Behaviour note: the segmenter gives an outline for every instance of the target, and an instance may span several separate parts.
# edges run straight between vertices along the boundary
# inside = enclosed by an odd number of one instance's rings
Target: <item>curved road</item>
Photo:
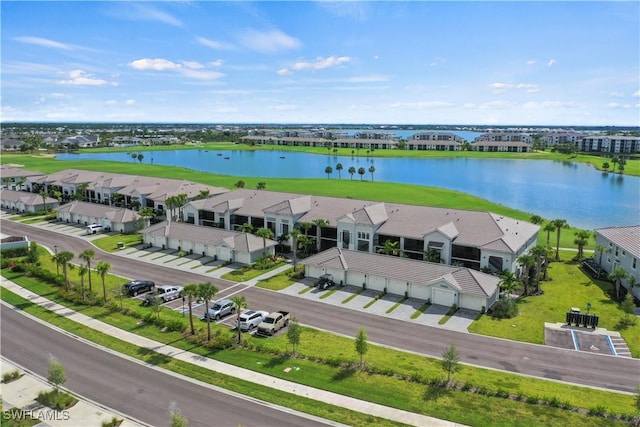
[[[640,360],[620,357],[614,357],[507,340],[420,325],[273,292],[253,287],[241,291],[248,301],[260,301],[262,306],[271,310],[287,308],[304,324],[353,337],[359,328],[366,327],[370,342],[436,357],[440,357],[445,347],[451,343],[455,344],[461,355],[462,362],[493,369],[602,388],[633,393],[640,382]],[[1,220],[2,233],[14,235],[27,235],[30,239],[48,247],[56,245],[62,250],[69,250],[77,254],[88,247],[96,250],[96,258],[113,264],[112,272],[126,277],[137,278],[142,277],[164,283],[187,283],[211,281],[220,289],[219,297],[225,295],[224,290],[232,286],[231,282],[122,257],[100,251],[84,239],[10,221]]]
[[[46,378],[49,358],[53,356],[63,364],[67,378],[65,387],[101,404],[125,414],[134,415],[139,421],[152,425],[169,425],[169,405],[174,402],[189,422],[189,426],[258,426],[273,425],[294,427],[301,426],[326,426],[326,424],[245,399],[217,391],[129,360],[76,339],[33,320],[3,305],[1,312],[2,329],[1,344],[3,356]],[[85,420],[76,420],[78,426]]]

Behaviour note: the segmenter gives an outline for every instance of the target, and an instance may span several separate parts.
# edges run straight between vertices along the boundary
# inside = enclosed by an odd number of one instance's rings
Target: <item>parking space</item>
[[[467,309],[459,309],[442,327],[462,332],[468,332],[468,328],[475,319],[479,314],[479,312]]]
[[[417,322],[428,326],[433,326],[437,327],[440,326],[438,323],[441,318],[447,313],[450,307],[443,306],[434,304],[429,307],[423,314],[416,319]]]

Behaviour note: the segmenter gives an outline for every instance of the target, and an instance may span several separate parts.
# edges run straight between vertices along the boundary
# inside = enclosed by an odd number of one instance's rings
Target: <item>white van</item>
[[[86,227],[86,233],[89,234],[95,234],[99,232],[104,231],[104,227],[102,225],[96,224],[91,224]]]

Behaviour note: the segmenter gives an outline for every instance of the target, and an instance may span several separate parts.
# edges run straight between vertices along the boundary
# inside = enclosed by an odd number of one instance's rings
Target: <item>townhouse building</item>
[[[464,138],[453,133],[437,132],[421,132],[411,136],[406,143],[406,149],[411,150],[426,150],[449,151],[458,151],[462,150],[463,144],[465,142]]]
[[[614,135],[610,136],[596,135],[598,136],[586,136],[576,141],[576,147],[578,151],[617,154],[629,154],[640,153],[640,137]]]
[[[621,281],[622,286],[633,293],[636,298],[640,299],[640,225],[633,225],[631,226],[619,226],[600,228],[595,230],[596,242],[596,250],[594,260],[607,274],[611,274],[618,267],[623,268],[629,277]]]
[[[420,260],[428,256],[445,264],[462,266],[478,270],[497,272],[505,270],[518,271],[517,257],[536,245],[539,227],[530,223],[487,212],[470,211],[360,200],[245,189],[237,190],[190,202],[183,208],[183,220],[187,223],[236,230],[246,223],[256,228],[266,227],[290,246],[292,241],[289,233],[295,228],[302,228],[315,242],[316,251],[320,252],[335,247],[342,249],[371,253],[377,253],[384,249],[387,241],[396,246],[403,257]]]

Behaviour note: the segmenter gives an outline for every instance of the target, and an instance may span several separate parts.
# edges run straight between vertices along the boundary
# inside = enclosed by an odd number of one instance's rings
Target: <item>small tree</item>
[[[169,409],[170,417],[170,427],[187,427],[189,424],[189,420],[181,414],[181,411],[177,407],[175,402],[171,402]]]
[[[447,373],[447,387],[449,387],[451,379],[451,375],[456,372],[460,370],[461,367],[459,363],[460,361],[460,355],[455,345],[451,344],[443,351],[441,363],[442,367]]]
[[[198,297],[204,301],[205,309],[205,317],[207,324],[207,341],[211,341],[211,330],[210,326],[211,316],[209,316],[209,304],[213,299],[218,292],[218,288],[208,282],[198,284]]]
[[[66,382],[66,378],[65,373],[64,366],[51,355],[48,365],[48,374],[47,378],[48,382],[54,386],[56,391],[58,391],[59,387]]]
[[[107,301],[107,296],[105,279],[107,274],[111,269],[111,264],[103,261],[99,261],[97,264],[96,269],[98,273],[101,278],[103,290],[103,296],[105,305]]]
[[[244,309],[248,307],[247,301],[245,297],[240,295],[232,296],[231,299],[235,305],[237,311],[236,320],[237,338],[237,342],[239,345],[242,341],[242,336],[240,326],[240,322],[239,320],[241,312]]]
[[[31,242],[27,253],[27,261],[32,264],[37,264],[39,260],[38,248],[38,244],[35,242]]]
[[[86,296],[84,278],[88,271],[88,268],[84,265],[80,265],[78,269],[78,274],[80,278],[81,282],[81,286],[82,298],[84,302],[86,300]]]
[[[121,308],[121,312],[122,311],[124,310],[123,303],[124,298],[126,294],[122,287],[115,287],[117,288],[112,289],[112,292],[118,300],[120,304]]]
[[[198,296],[198,284],[187,284],[183,289],[183,294],[187,299],[189,313],[189,317],[191,332],[192,335],[195,334],[192,311],[192,306],[193,302]]]
[[[628,275],[625,269],[621,267],[616,267],[613,272],[609,276],[610,280],[614,281],[615,285],[615,290],[616,296],[615,294],[616,299],[620,299],[620,291],[621,281],[628,278]]]
[[[287,337],[288,341],[292,346],[292,355],[295,355],[298,344],[299,345],[301,338],[301,328],[297,319],[294,317],[291,321],[288,328],[287,333]]]
[[[358,331],[355,342],[355,347],[356,351],[360,357],[360,365],[361,367],[365,364],[363,360],[365,355],[368,351],[368,339],[366,331],[364,328],[360,328]]]
[[[621,308],[625,314],[623,321],[623,324],[630,325],[635,323],[635,305],[633,296],[630,291],[626,294],[625,298],[621,304]]]

